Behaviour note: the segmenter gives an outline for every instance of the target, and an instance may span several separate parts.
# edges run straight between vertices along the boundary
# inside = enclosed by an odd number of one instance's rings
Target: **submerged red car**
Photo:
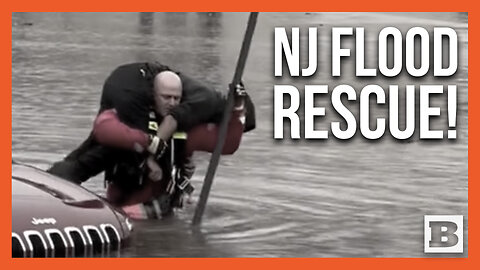
[[[120,255],[120,248],[127,243],[132,229],[132,224],[123,211],[112,206],[102,198],[80,186],[57,177],[37,168],[12,162],[12,257],[112,257]]]

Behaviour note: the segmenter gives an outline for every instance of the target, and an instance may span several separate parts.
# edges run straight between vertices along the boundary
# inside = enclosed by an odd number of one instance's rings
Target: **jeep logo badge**
[[[33,225],[37,225],[52,224],[56,224],[56,220],[53,218],[32,218],[31,224],[32,223]]]

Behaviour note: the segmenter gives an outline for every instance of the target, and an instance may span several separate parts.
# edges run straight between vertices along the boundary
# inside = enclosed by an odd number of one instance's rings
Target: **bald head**
[[[180,77],[176,73],[169,71],[164,71],[157,74],[154,79],[154,93],[155,109],[160,115],[165,116],[169,114],[170,110],[179,104],[182,96],[182,83]]]
[[[157,74],[154,79],[154,85],[156,92],[158,88],[181,89],[180,90],[181,92],[182,86],[182,85],[180,77],[175,73],[171,71],[164,71]]]

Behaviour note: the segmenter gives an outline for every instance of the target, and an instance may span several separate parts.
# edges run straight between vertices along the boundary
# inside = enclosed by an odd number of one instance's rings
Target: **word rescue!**
[[[458,45],[457,34],[453,29],[445,27],[434,27],[433,32],[433,42],[428,31],[421,27],[412,27],[404,35],[395,27],[385,27],[378,33],[378,68],[365,68],[364,28],[358,27],[354,29],[350,27],[332,27],[331,32],[331,77],[342,77],[341,58],[351,57],[351,50],[341,46],[342,40],[354,36],[355,42],[355,77],[373,77],[380,75],[392,78],[404,72],[415,78],[424,76],[433,67],[433,77],[448,77],[456,74],[458,63]],[[419,107],[420,139],[444,139],[444,130],[431,130],[430,125],[430,117],[440,115],[440,108],[430,105],[430,95],[445,94],[447,101],[449,126],[447,134],[448,139],[456,139],[457,85],[407,85],[401,89],[396,85],[389,85],[388,90],[389,101],[388,126],[391,136],[401,140],[410,138],[415,130],[415,91],[419,91],[420,97]],[[334,110],[345,120],[346,128],[340,128],[340,122],[331,122],[331,134],[339,139],[351,139],[359,129],[366,139],[379,139],[385,134],[387,125],[385,118],[370,119],[370,99],[375,98],[378,105],[387,103],[385,90],[381,86],[372,84],[363,87],[358,95],[352,86],[343,84],[334,87],[331,93],[331,100]],[[275,77],[285,76],[282,60],[286,60],[290,77],[306,77],[314,75],[317,71],[317,28],[308,28],[308,66],[300,69],[300,30],[296,27],[291,28],[291,43],[284,27],[276,27],[275,32]],[[300,93],[296,86],[289,85],[274,85],[274,139],[284,139],[284,120],[290,120],[291,126],[290,138],[300,140],[300,119],[297,113],[300,107]],[[308,139],[326,139],[330,136],[328,130],[315,130],[314,119],[325,115],[325,108],[314,106],[314,97],[318,94],[328,94],[329,90],[328,85],[305,85],[304,90],[305,103],[304,136]],[[406,103],[405,128],[399,128],[399,91],[405,91]],[[341,102],[342,95],[346,95],[347,99],[351,101],[359,100],[360,110],[359,119]],[[393,60],[387,64],[387,49],[393,52]],[[284,99],[288,95],[290,99],[290,106],[285,108]],[[376,129],[371,129],[370,120],[376,120]],[[414,49],[416,43],[420,48],[420,53]],[[429,58],[433,48],[433,61]],[[448,43],[448,50],[441,47]]]

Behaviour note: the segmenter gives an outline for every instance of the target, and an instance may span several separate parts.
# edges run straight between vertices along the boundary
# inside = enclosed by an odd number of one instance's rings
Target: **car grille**
[[[121,241],[121,237],[117,229],[112,224],[101,224],[99,227],[91,225],[86,225],[82,227],[67,227],[62,231],[58,229],[50,228],[43,231],[31,230],[24,231],[22,236],[16,233],[12,233],[12,257],[92,257],[96,256],[103,257],[108,257],[119,256]]]

